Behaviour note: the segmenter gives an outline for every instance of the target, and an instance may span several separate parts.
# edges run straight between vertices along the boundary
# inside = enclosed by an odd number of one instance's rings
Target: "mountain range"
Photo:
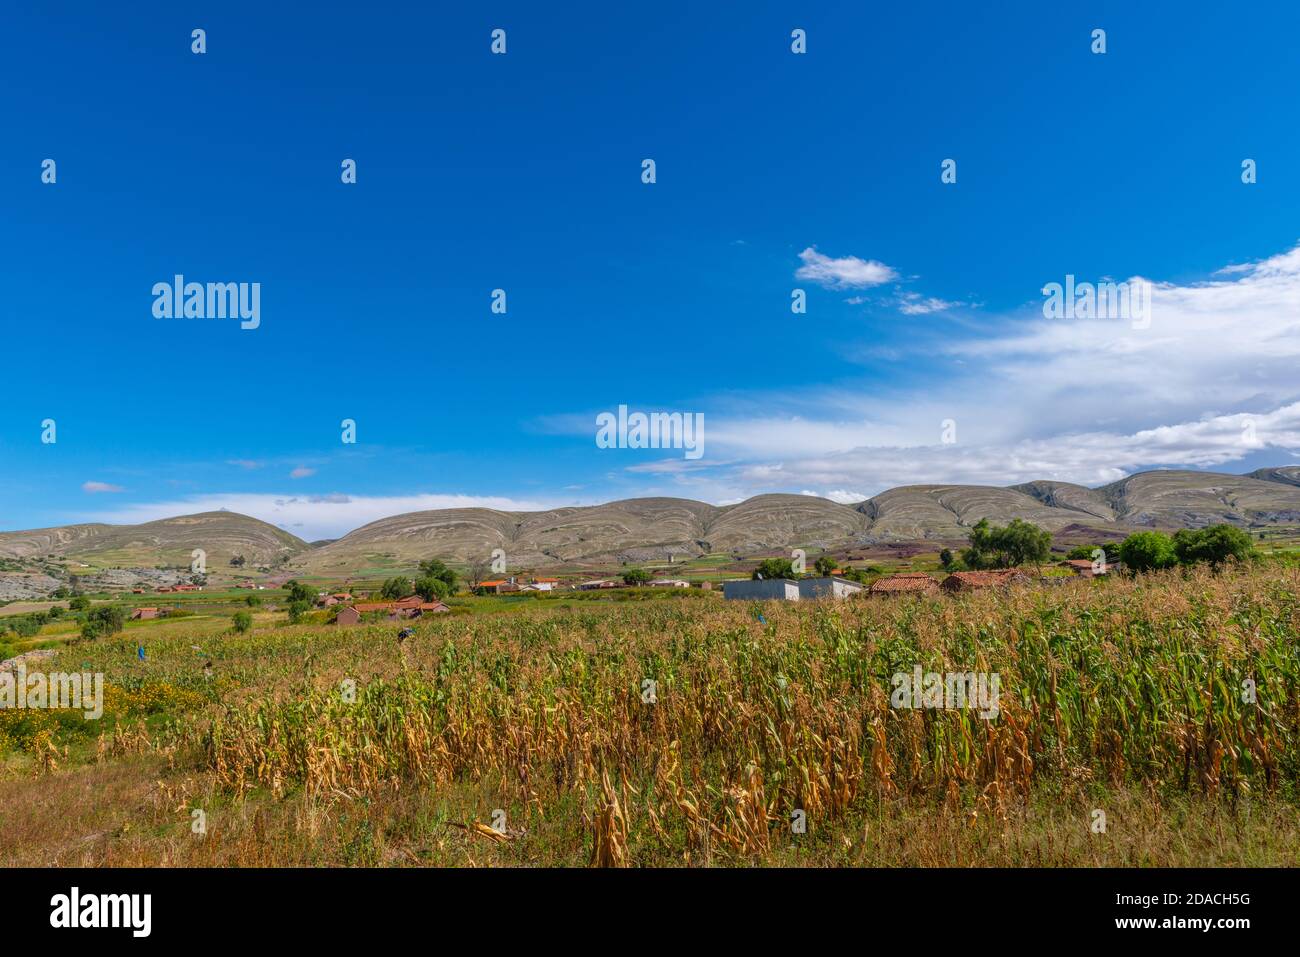
[[[961,543],[981,517],[999,525],[1017,517],[1078,540],[1118,538],[1140,528],[1176,529],[1225,522],[1249,528],[1300,524],[1300,466],[1259,469],[1246,475],[1180,470],[1148,470],[1098,488],[1044,479],[1012,486],[923,485],[894,488],[855,504],[841,504],[809,495],[765,494],[725,507],[679,498],[636,498],[592,506],[558,508],[541,512],[510,512],[480,508],[422,511],[379,519],[333,541],[313,546],[273,525],[226,510],[165,519],[137,525],[83,524],[0,534],[0,558],[63,558],[117,566],[188,565],[193,549],[202,548],[211,567],[227,568],[230,557],[244,555],[248,567],[275,566],[306,574],[336,575],[373,565],[393,566],[433,557],[459,563],[486,561],[493,549],[503,549],[513,567],[552,566],[612,561],[649,562],[719,553],[746,555],[795,548],[838,549],[908,542]]]

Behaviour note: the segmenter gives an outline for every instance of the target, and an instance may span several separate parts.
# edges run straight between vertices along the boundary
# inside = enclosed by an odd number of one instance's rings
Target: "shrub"
[[[234,629],[237,633],[244,634],[249,632],[252,628],[253,621],[251,613],[244,611],[238,611],[232,617],[232,624]]]
[[[380,599],[390,601],[397,600],[412,594],[412,585],[409,579],[402,577],[394,577],[384,581],[380,589]]]
[[[751,578],[756,580],[760,578],[769,580],[786,578],[791,579],[796,577],[791,559],[775,558],[769,558],[763,560],[755,570]]]
[[[1051,535],[1046,530],[1017,518],[1012,520],[1007,526],[991,526],[986,519],[982,519],[974,526],[969,534],[970,546],[962,551],[962,559],[967,567],[973,569],[1017,567],[1024,564],[1038,564],[1050,558]]]
[[[1152,531],[1145,531],[1129,535],[1119,546],[1119,556],[1124,565],[1131,571],[1148,571],[1171,567],[1177,562],[1172,539],[1163,533]]]
[[[417,580],[414,584],[414,592],[426,601],[443,600],[450,596],[452,588],[444,579],[427,575]]]
[[[1254,550],[1249,534],[1233,525],[1218,524],[1197,530],[1184,529],[1178,531],[1173,538],[1173,550],[1179,562],[1185,564],[1208,563],[1215,568],[1230,560],[1246,560],[1253,556]]]

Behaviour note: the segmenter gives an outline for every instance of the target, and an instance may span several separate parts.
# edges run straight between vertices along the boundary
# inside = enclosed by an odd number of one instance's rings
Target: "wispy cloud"
[[[247,470],[255,470],[264,467],[265,463],[260,461],[247,459],[233,459],[227,461],[227,464]]]
[[[86,481],[81,487],[84,492],[90,494],[113,493],[120,493],[125,491],[123,487],[108,483],[97,481]]]
[[[1046,319],[1037,301],[1044,277],[1026,277],[1027,307],[952,326],[943,337],[911,337],[888,347],[898,366],[912,363],[927,376],[886,387],[877,379],[860,388],[776,384],[767,393],[725,394],[700,403],[706,414],[707,455],[687,469],[667,462],[636,465],[626,473],[669,482],[681,492],[712,501],[729,501],[768,491],[830,489],[823,495],[848,502],[896,485],[939,483],[1008,484],[1042,477],[1096,486],[1151,467],[1221,468],[1260,453],[1291,458],[1300,447],[1300,252],[1299,248],[1189,284],[1154,283],[1149,328],[1118,319]],[[923,311],[940,309],[938,300],[903,297]],[[942,433],[951,421],[956,442],[944,443]]]
[[[923,315],[946,311],[967,305],[962,302],[944,300],[936,297],[927,297],[915,292],[906,291],[899,294],[897,302],[897,307],[902,314],[909,315]]]
[[[862,259],[853,255],[836,258],[829,257],[819,252],[813,247],[808,247],[798,255],[803,264],[795,272],[796,278],[807,280],[831,289],[868,288],[898,280],[898,273],[891,267],[879,261]]]
[[[107,522],[113,524],[133,524],[181,515],[223,510],[251,516],[292,531],[307,540],[335,538],[373,521],[402,513],[451,508],[487,508],[505,511],[538,511],[556,507],[557,503],[544,500],[517,499],[503,496],[478,496],[458,494],[420,494],[389,496],[369,496],[338,493],[310,496],[248,493],[198,495],[163,501],[125,505],[114,510],[85,515],[82,520]]]
[[[293,479],[300,479],[309,477],[316,474],[316,469],[304,466],[298,466],[289,473],[289,477]]]

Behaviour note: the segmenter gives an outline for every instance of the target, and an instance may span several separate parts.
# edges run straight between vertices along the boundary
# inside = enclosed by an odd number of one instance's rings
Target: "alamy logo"
[[[995,718],[999,714],[1000,674],[977,672],[940,673],[934,672],[923,673],[920,665],[916,665],[911,673],[899,672],[892,676],[891,706],[895,708],[924,709],[979,709],[981,718],[988,719]]]
[[[257,329],[260,324],[260,282],[212,282],[206,283],[186,282],[182,274],[176,274],[172,283],[158,282],[152,287],[154,317],[161,319],[241,319],[240,328],[246,330]]]
[[[0,709],[66,709],[81,710],[86,720],[97,720],[103,716],[103,691],[104,675],[100,673],[55,673],[27,672],[24,662],[20,660],[13,671],[0,672]]]
[[[1114,319],[1131,320],[1133,329],[1147,329],[1151,323],[1151,284],[1141,278],[1122,282],[1076,282],[1074,274],[1066,274],[1065,283],[1049,283],[1042,288],[1044,299],[1042,310],[1044,317],[1050,319]]]
[[[704,413],[628,412],[627,405],[619,405],[617,415],[605,411],[596,416],[596,445],[600,448],[660,449],[664,448],[685,449],[685,459],[695,460],[702,457],[704,441]]]
[[[72,886],[70,894],[55,894],[50,901],[51,906],[50,925],[54,928],[130,928],[136,938],[148,937],[151,932],[151,894],[81,894],[78,887]]]

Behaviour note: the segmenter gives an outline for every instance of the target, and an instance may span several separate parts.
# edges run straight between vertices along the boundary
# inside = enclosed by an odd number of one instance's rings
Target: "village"
[[[953,572],[942,577],[919,571],[885,573],[870,583],[848,578],[844,569],[834,567],[829,574],[793,578],[787,577],[734,579],[719,582],[724,600],[783,601],[953,594],[1034,582],[1052,586],[1074,578],[1094,578],[1122,570],[1120,562],[1107,564],[1083,559],[1068,559],[1054,564],[1066,574],[1035,576],[1021,568]],[[416,594],[389,600],[372,600],[368,592],[318,591],[312,605],[329,613],[331,624],[342,627],[356,626],[367,620],[405,621],[451,612],[451,605],[435,598],[431,600]],[[534,596],[540,593],[625,591],[633,588],[718,590],[714,582],[662,577],[628,581],[606,578],[566,582],[557,577],[530,577],[526,581],[515,576],[482,581],[469,586],[470,593],[482,596]],[[128,620],[145,621],[167,617],[172,610],[157,605],[131,609]],[[203,584],[181,584],[156,587],[154,594],[203,592]],[[233,587],[265,591],[265,587],[246,580]],[[143,594],[145,590],[137,588],[132,593]]]

